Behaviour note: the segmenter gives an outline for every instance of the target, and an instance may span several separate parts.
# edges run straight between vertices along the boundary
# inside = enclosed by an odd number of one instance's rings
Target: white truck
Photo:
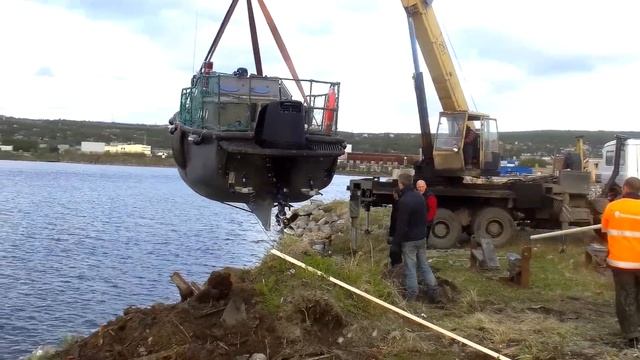
[[[627,177],[640,177],[640,139],[624,139],[620,153],[619,173],[615,177],[615,182],[618,186],[622,186],[622,184]],[[600,182],[606,185],[614,172],[616,140],[605,143],[602,152],[602,162],[599,167]]]

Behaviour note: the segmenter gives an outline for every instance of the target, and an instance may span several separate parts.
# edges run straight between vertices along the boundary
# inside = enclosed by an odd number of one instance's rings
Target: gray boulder
[[[333,231],[332,230],[330,225],[322,225],[321,227],[320,225],[319,231],[324,234],[331,235]]]
[[[221,319],[224,324],[228,326],[233,326],[247,319],[247,316],[245,307],[245,303],[239,298],[234,297],[230,300],[225,309],[222,315]]]
[[[325,216],[325,212],[319,209],[317,209],[313,211],[310,218],[312,218],[310,219],[317,222],[320,220]]]
[[[308,232],[303,235],[303,240],[312,243],[312,242],[316,242],[320,240],[325,240],[327,239],[332,235],[330,234],[319,232]]]
[[[307,204],[309,205],[305,205],[297,209],[299,215],[302,216],[306,216],[311,215],[311,214],[317,207],[311,204]]]

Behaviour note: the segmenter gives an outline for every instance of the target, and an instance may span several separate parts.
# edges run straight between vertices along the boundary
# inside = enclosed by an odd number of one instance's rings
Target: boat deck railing
[[[183,125],[197,129],[206,129],[216,131],[253,131],[260,107],[270,102],[286,100],[297,100],[303,102],[305,106],[305,121],[307,132],[311,134],[320,134],[331,135],[337,131],[340,83],[336,82],[330,82],[308,79],[291,79],[275,77],[258,77],[254,76],[240,77],[228,74],[214,73],[210,75],[200,75],[194,76],[191,87],[182,89],[180,108],[180,121]],[[289,89],[297,89],[299,84],[304,94],[292,93]],[[330,92],[335,92],[334,104],[330,104]]]

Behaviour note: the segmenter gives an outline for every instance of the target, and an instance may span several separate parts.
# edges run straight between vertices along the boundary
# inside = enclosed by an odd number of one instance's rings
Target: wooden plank
[[[190,283],[185,280],[183,276],[179,272],[174,272],[170,277],[171,281],[175,284],[179,291],[181,299],[181,303],[192,297],[197,293]]]

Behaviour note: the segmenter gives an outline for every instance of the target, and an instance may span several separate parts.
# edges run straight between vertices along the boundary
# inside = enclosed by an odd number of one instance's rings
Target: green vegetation
[[[534,244],[531,285],[530,289],[520,289],[498,279],[507,271],[487,272],[469,271],[468,250],[429,251],[428,255],[437,274],[448,286],[451,301],[444,306],[419,303],[405,303],[402,299],[398,282],[385,274],[388,252],[384,227],[390,218],[387,209],[372,209],[373,233],[361,237],[357,254],[350,253],[348,234],[335,235],[332,244],[332,256],[324,257],[305,246],[298,237],[284,236],[279,246],[280,250],[329,275],[346,282],[385,301],[418,315],[423,314],[426,320],[515,359],[575,359],[590,358],[609,359],[620,358],[617,323],[614,312],[612,281],[606,274],[584,266],[584,247],[586,240],[573,238],[566,253],[560,255],[558,243]],[[333,302],[352,326],[353,338],[358,340],[357,346],[365,346],[372,333],[376,333],[375,343],[384,359],[409,359],[430,354],[439,359],[458,358],[477,355],[474,351],[463,345],[455,346],[441,335],[405,320],[399,316],[324,279],[269,254],[255,270],[262,305],[275,313],[295,312],[299,302],[292,300],[309,293],[322,293]],[[504,256],[508,252],[520,252],[522,239],[507,247],[497,251],[503,269],[507,269]],[[346,211],[346,203],[339,203],[338,211]]]
[[[623,134],[633,138],[640,138],[640,132],[592,131],[566,130],[535,130],[535,131],[501,132],[500,136],[501,150],[503,159],[518,158],[525,154],[530,157],[539,156],[551,156],[561,153],[564,149],[574,149],[577,136],[584,136],[585,148],[588,156],[600,157],[602,148],[605,143],[614,139],[616,134]],[[380,152],[385,153],[392,152],[412,154],[417,153],[420,146],[420,134],[386,133],[377,134],[371,133],[352,133],[340,132],[341,136],[349,143],[353,145],[353,151],[364,152]]]
[[[75,146],[79,146],[82,141],[134,143],[145,143],[156,149],[166,149],[170,147],[170,136],[167,130],[168,125],[153,125],[131,124],[86,121],[56,120],[41,120],[23,119],[0,115],[0,143],[4,145],[14,145],[16,151],[31,152],[35,151],[42,152],[56,151],[56,146],[61,144]],[[560,130],[536,130],[538,131],[501,132],[501,143],[503,158],[518,158],[523,154],[530,154],[534,156],[551,156],[575,145],[575,136],[584,135],[586,150],[590,156],[599,157],[602,146],[607,142],[614,139],[615,134],[621,133],[631,137],[640,138],[640,132],[633,132]],[[420,134],[396,133],[361,133],[339,132],[346,142],[353,145],[353,151],[362,152],[377,152],[386,153],[393,152],[411,154],[416,154],[420,146]],[[39,148],[39,144],[46,144],[45,149]]]
[[[22,153],[0,151],[0,160],[38,161],[55,162],[81,163],[92,164],[115,165],[145,166],[168,167],[174,167],[175,163],[172,157],[163,158],[155,156],[151,157],[141,154],[112,154],[108,153],[100,154],[87,154],[71,151],[65,152],[60,154],[48,152]]]
[[[56,120],[41,120],[23,119],[4,116],[0,116],[0,142],[4,145],[19,145],[23,151],[32,151],[37,148],[37,144],[47,144],[53,147],[61,144],[75,146],[79,146],[82,141],[92,141],[109,143],[113,142],[128,143],[145,143],[155,148],[170,148],[170,136],[167,129],[168,121],[167,116],[167,126],[100,122],[88,121]],[[15,147],[15,151],[21,150]]]

